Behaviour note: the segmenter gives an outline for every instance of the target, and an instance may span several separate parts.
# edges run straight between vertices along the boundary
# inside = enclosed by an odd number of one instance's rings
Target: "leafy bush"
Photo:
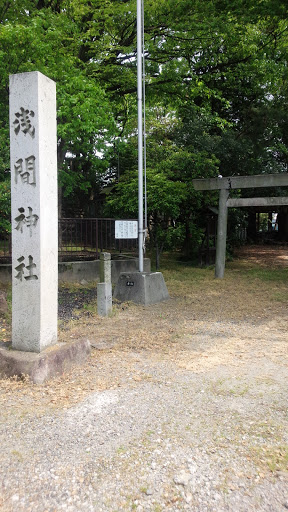
[[[0,183],[0,234],[1,238],[6,238],[7,234],[11,233],[11,200],[10,181],[4,181]]]

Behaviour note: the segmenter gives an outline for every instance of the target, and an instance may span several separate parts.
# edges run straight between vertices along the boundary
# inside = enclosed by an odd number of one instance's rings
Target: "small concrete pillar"
[[[111,254],[106,252],[102,252],[101,254],[100,252],[100,282],[103,283],[111,283]]]
[[[111,313],[112,309],[112,295],[111,272],[111,254],[103,251],[100,255],[100,282],[97,286],[97,311],[100,316],[107,316]]]
[[[11,178],[12,242],[12,348],[23,351],[39,353],[48,346],[57,343],[58,270],[58,226],[57,193],[57,147],[56,124],[56,84],[51,80],[39,72],[29,72],[10,76],[10,144]]]
[[[97,311],[99,316],[107,316],[111,313],[112,309],[112,287],[111,283],[98,283],[97,288]]]
[[[227,202],[229,195],[229,190],[225,189],[220,189],[219,200],[218,224],[217,229],[216,259],[215,272],[215,278],[223,278],[224,276],[226,255],[226,245],[227,227],[227,223],[228,211]]]

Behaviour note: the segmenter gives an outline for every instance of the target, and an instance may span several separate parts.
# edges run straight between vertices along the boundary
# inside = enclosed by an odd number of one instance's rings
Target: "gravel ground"
[[[255,289],[239,277],[235,280],[238,270],[236,265],[223,281],[211,281],[212,274],[208,272],[207,282],[182,284],[181,297],[172,277],[166,279],[172,300],[150,307],[119,305],[112,318],[100,319],[89,311],[79,312],[77,321],[66,327],[70,338],[89,337],[93,347],[91,359],[86,365],[44,386],[34,386],[28,382],[0,381],[1,412],[0,427],[1,463],[0,476],[0,512],[116,512],[120,511],[157,512],[193,511],[198,512],[248,512],[258,511],[283,512],[288,509],[287,320],[287,302],[270,301],[274,283]],[[71,304],[63,309],[62,319],[73,318]],[[288,288],[276,283],[275,292],[287,293]],[[81,303],[82,292],[78,289],[72,303]],[[85,304],[94,298],[93,294],[82,293]],[[69,292],[64,290],[62,300],[71,302]]]
[[[95,301],[97,298],[97,288],[86,288],[82,287],[75,291],[70,290],[64,286],[59,289],[58,298],[58,317],[62,324],[67,322],[72,319],[78,319],[80,315],[80,311],[84,305],[88,305],[91,301]]]

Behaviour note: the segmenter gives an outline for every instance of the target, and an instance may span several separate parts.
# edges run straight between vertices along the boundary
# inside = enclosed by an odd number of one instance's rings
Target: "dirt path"
[[[62,323],[61,339],[89,338],[93,346],[92,356],[87,365],[51,382],[45,386],[34,386],[27,382],[0,381],[0,443],[1,448],[0,507],[2,512],[87,511],[103,512],[134,511],[142,512],[213,511],[284,511],[288,509],[288,434],[287,393],[288,359],[287,353],[288,299],[288,268],[285,250],[267,255],[259,261],[261,251],[257,248],[228,264],[224,280],[214,280],[212,269],[196,269],[183,265],[181,271],[173,265],[164,275],[171,297],[167,302],[146,308],[129,304],[116,305],[112,318],[99,319],[94,312],[94,306],[88,304],[79,320]]]
[[[255,246],[243,246],[236,250],[235,253],[236,257],[241,260],[245,260],[247,264],[253,265],[255,264],[263,266],[261,267],[284,268],[288,267],[288,246],[263,245],[265,246],[253,245]]]

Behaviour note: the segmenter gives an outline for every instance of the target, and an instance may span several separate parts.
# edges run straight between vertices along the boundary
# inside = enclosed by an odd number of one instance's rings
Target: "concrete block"
[[[112,275],[112,283],[117,283],[121,273],[132,273],[137,272],[137,269],[139,269],[139,262],[138,258],[133,258],[125,259],[122,257],[118,257],[117,259],[113,259],[111,263],[112,269],[111,267]],[[144,272],[151,272],[151,262],[149,258],[144,258],[143,265],[144,263]]]
[[[107,316],[111,313],[112,309],[112,287],[111,283],[98,283],[97,286],[97,307],[98,315],[101,316]]]
[[[21,377],[27,374],[35,384],[41,384],[52,378],[62,374],[75,365],[83,364],[87,359],[92,351],[88,340],[80,340],[73,343],[60,343],[47,348],[39,354],[15,350],[6,343],[0,343],[0,373],[1,377],[11,377],[16,376]]]
[[[31,352],[40,352],[47,347],[57,342],[58,245],[57,163],[56,108],[56,84],[38,71],[10,76],[10,145],[12,232],[12,345],[14,349]]]
[[[58,276],[59,282],[80,282],[84,279],[90,282],[99,280],[100,272],[100,260],[94,260],[92,261],[70,262],[71,263],[59,262],[58,267],[59,272]],[[121,272],[136,272],[138,267],[137,260],[131,258],[128,260],[111,260],[111,271],[112,283],[116,283]],[[11,283],[11,278],[12,272],[11,265],[7,264],[2,264],[0,267],[0,285],[3,284],[3,285]],[[151,270],[150,259],[146,258],[144,260],[144,272],[150,272]]]
[[[133,273],[122,273],[119,277],[114,293],[114,298],[122,302],[127,301],[131,301],[138,304],[151,305],[169,299],[169,295],[163,276],[161,272],[142,272],[144,273],[137,272]]]

